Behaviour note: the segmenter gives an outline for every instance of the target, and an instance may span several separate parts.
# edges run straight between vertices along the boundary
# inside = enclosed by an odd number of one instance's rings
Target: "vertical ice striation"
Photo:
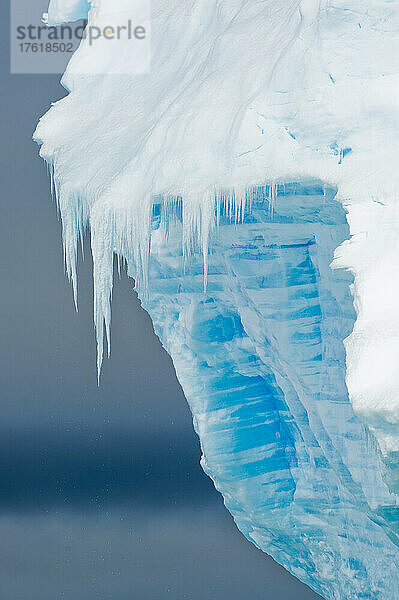
[[[79,239],[89,228],[94,265],[95,317],[100,371],[104,336],[109,340],[114,254],[125,261],[159,337],[171,355],[194,416],[203,451],[203,465],[222,494],[239,527],[247,537],[326,598],[338,600],[399,600],[398,498],[399,488],[399,264],[399,171],[396,164],[399,153],[399,2],[382,0],[152,0],[150,69],[132,73],[130,69],[137,61],[137,45],[81,42],[62,80],[69,93],[42,118],[34,135],[47,162],[62,220],[66,267],[77,295],[76,261]],[[136,0],[51,0],[46,21],[52,25],[87,16],[89,26],[110,25],[109,19],[132,14]]]
[[[236,222],[222,200],[219,230],[215,233],[209,258],[207,290],[204,294],[202,259],[199,253],[184,261],[181,248],[181,206],[159,201],[154,207],[150,268],[151,294],[142,303],[153,319],[155,330],[172,359],[192,411],[203,452],[202,466],[214,481],[242,533],[327,599],[350,600],[399,599],[398,577],[399,557],[396,534],[382,515],[397,518],[396,501],[381,477],[382,464],[374,441],[353,411],[345,383],[345,352],[343,341],[352,331],[355,315],[349,286],[353,278],[346,271],[330,269],[335,248],[350,235],[345,212],[335,198],[335,191],[312,182],[282,186],[253,188],[250,195],[251,211]]]

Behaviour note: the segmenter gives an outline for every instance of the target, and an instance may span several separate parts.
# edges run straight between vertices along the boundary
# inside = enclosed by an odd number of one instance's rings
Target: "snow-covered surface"
[[[151,69],[148,74],[115,75],[115,65],[129,67],[129,53],[113,44],[106,55],[101,47],[84,40],[70,63],[62,82],[71,92],[42,118],[35,133],[43,158],[48,162],[62,218],[67,269],[76,289],[76,261],[78,238],[90,226],[94,262],[95,314],[100,366],[102,359],[104,328],[110,330],[113,253],[126,259],[142,297],[151,299],[152,281],[148,282],[152,210],[157,198],[181,200],[182,227],[173,229],[186,259],[199,250],[205,284],[216,238],[218,206],[224,199],[229,205],[233,221],[240,222],[249,211],[253,188],[269,183],[272,202],[278,197],[278,182],[322,181],[325,189],[337,189],[337,201],[347,207],[351,238],[337,240],[334,266],[349,268],[354,277],[352,288],[357,319],[346,343],[347,381],[352,406],[376,437],[391,469],[389,480],[393,490],[398,483],[399,419],[399,309],[399,211],[396,197],[399,184],[399,170],[396,164],[399,153],[399,3],[386,0],[220,0],[152,0]],[[93,26],[106,15],[126,9],[126,0],[64,1],[51,0],[49,11],[49,25],[86,15]],[[337,418],[347,423],[343,406],[336,402]],[[364,458],[360,468],[367,472],[370,455],[361,454]],[[386,591],[365,598],[395,598]],[[222,249],[225,253],[234,242],[231,234]],[[168,346],[172,344],[165,333],[162,341]],[[99,66],[109,73],[98,76]],[[176,370],[183,372],[175,356]],[[291,377],[300,377],[294,368]]]
[[[91,78],[95,75],[127,75],[148,73],[151,61],[151,3],[147,0],[120,0],[116,3],[88,0],[53,0],[50,4],[48,13],[43,14],[43,22],[51,27],[80,19],[88,20],[88,25],[84,34],[86,38],[84,51],[79,53],[79,61],[73,60],[74,78]]]

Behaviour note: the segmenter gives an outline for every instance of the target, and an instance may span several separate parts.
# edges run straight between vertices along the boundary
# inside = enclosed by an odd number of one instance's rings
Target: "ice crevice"
[[[382,0],[267,0],[259,1],[153,0],[151,21],[152,61],[149,73],[120,75],[113,68],[129,58],[129,47],[105,49],[83,40],[61,81],[69,92],[40,121],[34,136],[50,171],[52,189],[61,215],[66,268],[77,301],[77,253],[85,230],[90,230],[94,268],[95,318],[99,375],[106,341],[109,354],[114,255],[124,262],[164,347],[168,350],[189,403],[203,451],[202,465],[215,483],[240,529],[246,536],[327,599],[398,599],[399,377],[396,370],[399,357],[399,210],[398,206],[399,104],[399,4]],[[86,17],[90,25],[129,4],[128,0],[51,0],[47,20],[50,26]]]

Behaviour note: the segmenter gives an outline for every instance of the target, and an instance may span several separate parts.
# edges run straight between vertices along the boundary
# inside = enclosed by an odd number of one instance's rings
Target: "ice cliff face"
[[[62,219],[67,270],[76,287],[77,243],[86,228],[90,228],[94,263],[95,307],[99,369],[102,361],[104,329],[109,336],[113,254],[124,258],[160,339],[170,353],[189,402],[204,453],[203,464],[223,496],[240,529],[246,536],[327,598],[399,599],[397,525],[399,414],[397,360],[399,356],[399,262],[398,168],[399,77],[396,57],[399,53],[399,4],[385,0],[265,0],[261,1],[153,0],[151,21],[152,63],[149,73],[129,74],[129,65],[137,62],[128,45],[97,46],[84,39],[62,79],[70,93],[43,117],[34,135],[48,164]],[[51,1],[47,18],[49,25],[87,16],[90,25],[103,24],[110,15],[134,13],[135,0]]]
[[[181,249],[181,206],[160,202],[154,205],[150,268],[151,294],[142,303],[153,319],[155,330],[171,357],[191,408],[203,451],[202,466],[214,481],[243,534],[326,598],[353,599],[398,598],[399,549],[391,522],[399,517],[395,498],[382,480],[382,465],[374,441],[354,413],[345,384],[345,353],[343,341],[352,330],[355,316],[349,285],[353,279],[346,271],[329,269],[335,248],[350,235],[346,215],[333,190],[312,182],[280,186],[274,190],[263,186],[251,192],[251,212],[236,224],[231,222],[228,207],[222,201],[220,220],[209,257],[207,294],[203,290],[203,268],[200,254],[184,262]]]

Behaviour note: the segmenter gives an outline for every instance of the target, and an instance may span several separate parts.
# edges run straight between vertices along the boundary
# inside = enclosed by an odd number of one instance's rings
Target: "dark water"
[[[74,313],[71,291],[63,272],[60,227],[50,198],[47,174],[30,139],[38,117],[63,93],[56,76],[10,76],[8,62],[8,7],[2,4],[1,73],[2,130],[1,163],[2,176],[0,317],[1,323],[0,368],[1,400],[0,441],[0,597],[9,600],[161,600],[165,599],[214,600],[303,600],[317,597],[244,539],[236,529],[219,496],[199,466],[199,448],[189,412],[170,360],[154,335],[149,317],[142,311],[126,277],[116,283],[114,304],[112,359],[105,363],[101,389],[96,384],[92,307],[91,261],[88,255],[80,267],[80,312]]]

